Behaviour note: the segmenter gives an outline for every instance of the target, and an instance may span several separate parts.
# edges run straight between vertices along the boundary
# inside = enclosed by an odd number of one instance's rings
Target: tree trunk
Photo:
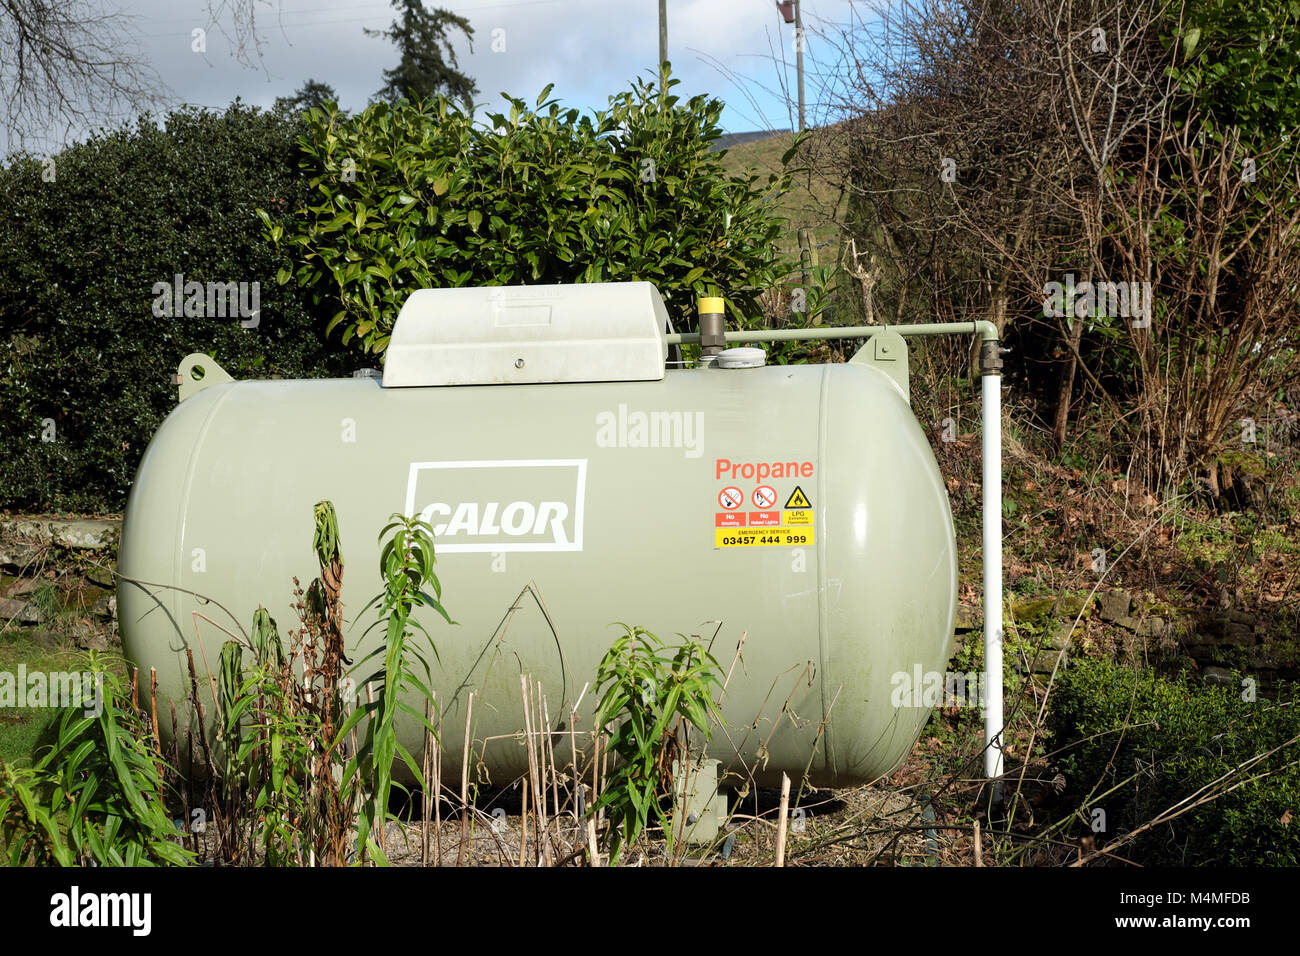
[[[1079,349],[1084,325],[1084,321],[1076,316],[1069,333],[1069,347],[1061,378],[1053,430],[1053,438],[1057,456],[1062,453],[1065,441],[1074,380],[1076,375]]]

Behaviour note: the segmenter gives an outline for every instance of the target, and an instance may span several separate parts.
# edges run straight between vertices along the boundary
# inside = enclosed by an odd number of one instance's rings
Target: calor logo
[[[439,554],[462,552],[549,551],[582,551],[587,459],[532,459],[528,460],[484,460],[410,463],[405,514],[419,517],[432,527]]]

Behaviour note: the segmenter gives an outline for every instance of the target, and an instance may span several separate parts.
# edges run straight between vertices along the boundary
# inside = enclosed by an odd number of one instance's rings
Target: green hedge
[[[258,207],[278,217],[305,202],[306,181],[298,172],[299,120],[288,113],[267,113],[236,103],[220,114],[190,108],[169,114],[161,127],[147,121],[98,135],[55,156],[52,170],[41,157],[13,156],[0,171],[0,338],[4,348],[0,383],[0,507],[18,509],[119,510],[147,441],[177,400],[171,379],[181,358],[194,351],[211,352],[234,377],[305,377],[346,373],[357,362],[331,356],[303,292],[273,281],[281,262],[263,239]],[[260,282],[260,315],[253,319],[155,316],[155,282],[173,283],[177,273],[197,282]]]
[[[375,103],[356,116],[342,116],[332,104],[309,112],[303,146],[312,175],[312,200],[285,230],[268,222],[267,237],[293,256],[296,265],[279,276],[316,290],[335,311],[330,325],[365,353],[383,354],[398,311],[412,288],[650,280],[657,286],[678,329],[692,327],[697,295],[723,295],[737,316],[757,313],[759,295],[785,277],[778,241],[786,227],[772,200],[790,185],[790,170],[764,178],[729,175],[711,145],[720,135],[721,102],[700,96],[685,101],[638,81],[630,91],[611,97],[609,107],[586,117],[549,99],[549,85],[532,105],[508,96],[509,112],[487,114],[485,125],[442,98],[421,105]]]
[[[1116,793],[1095,798],[1085,811],[1090,820],[1092,806],[1106,810],[1106,830],[1097,837],[1100,846],[1135,829],[1250,759],[1278,747],[1283,749],[1234,774],[1213,789],[1220,790],[1246,780],[1237,788],[1143,834],[1116,852],[1146,865],[1300,865],[1300,745],[1287,742],[1300,735],[1300,712],[1294,687],[1285,688],[1274,700],[1243,701],[1243,691],[1203,685],[1198,679],[1169,680],[1101,660],[1079,660],[1063,673],[1051,699],[1049,722],[1054,748],[1068,748],[1056,758],[1074,796],[1082,801],[1095,783],[1098,796],[1118,785]]]

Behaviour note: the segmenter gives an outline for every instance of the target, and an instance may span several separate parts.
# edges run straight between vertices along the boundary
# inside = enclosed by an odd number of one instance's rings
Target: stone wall
[[[1009,603],[1008,635],[1016,626],[1042,636],[1027,668],[1022,662],[1020,670],[1049,674],[1062,654],[1104,654],[1173,671],[1189,665],[1208,682],[1236,686],[1231,670],[1256,678],[1260,689],[1268,692],[1280,681],[1300,681],[1300,643],[1296,639],[1293,623],[1282,609],[1272,615],[1266,612],[1198,607],[1176,607],[1160,602],[1150,593],[1113,589],[1093,594],[1066,594],[1055,597],[1012,597]],[[959,641],[981,640],[982,624],[980,608],[959,608],[957,631]]]
[[[105,650],[121,641],[116,626],[115,572],[117,543],[120,537],[121,519],[64,519],[41,517],[0,518],[0,629],[19,628],[25,638],[52,647],[69,642],[83,649]]]

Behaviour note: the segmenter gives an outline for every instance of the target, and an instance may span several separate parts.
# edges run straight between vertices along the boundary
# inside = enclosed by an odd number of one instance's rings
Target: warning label
[[[731,509],[739,507],[744,502],[744,496],[740,489],[733,487],[728,487],[723,489],[719,494],[719,504],[724,508]]]
[[[714,482],[711,493],[715,495],[714,548],[743,547],[802,547],[814,544],[815,509],[799,483],[816,482],[815,462],[801,459],[751,462],[717,459],[714,466]],[[747,500],[755,510],[741,510]]]
[[[813,527],[786,527],[756,528],[735,530],[725,529],[715,529],[715,548],[734,547],[773,546],[796,547],[814,544]]]

